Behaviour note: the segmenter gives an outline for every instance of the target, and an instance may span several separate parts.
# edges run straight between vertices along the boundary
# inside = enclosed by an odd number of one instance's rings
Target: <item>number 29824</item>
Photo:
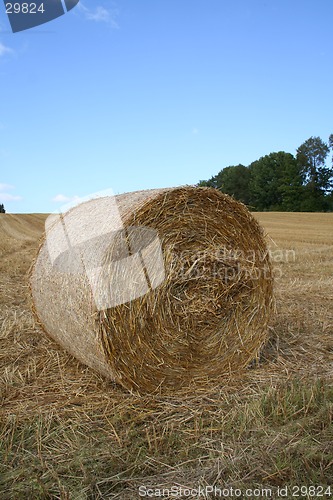
[[[9,2],[5,4],[7,14],[33,14],[42,13],[42,15],[45,11],[43,2],[42,4],[31,3],[25,2],[21,4],[17,2],[15,3],[11,3]]]

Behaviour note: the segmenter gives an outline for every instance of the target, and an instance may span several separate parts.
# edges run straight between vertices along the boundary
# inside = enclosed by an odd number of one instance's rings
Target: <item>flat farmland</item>
[[[272,491],[271,498],[277,498],[278,488],[288,487],[291,499],[293,488],[303,485],[323,488],[323,498],[333,498],[333,213],[254,213],[266,232],[275,275],[276,310],[271,319],[269,338],[259,357],[244,373],[236,375],[223,386],[213,386],[195,393],[169,397],[132,395],[79,363],[47,337],[36,324],[31,311],[27,275],[42,236],[46,214],[0,215],[0,499],[31,498],[89,499],[102,498],[134,499],[139,498],[139,491],[156,491],[177,486],[180,498],[216,498],[209,487],[240,489],[245,499],[247,490]],[[192,489],[192,496],[186,496],[185,487]],[[198,495],[199,486],[206,496]]]

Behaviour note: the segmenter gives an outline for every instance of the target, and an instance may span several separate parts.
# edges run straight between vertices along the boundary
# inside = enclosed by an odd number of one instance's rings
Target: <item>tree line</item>
[[[333,151],[333,133],[326,144],[320,137],[311,137],[299,146],[295,155],[282,151],[268,154],[253,162],[249,166],[239,165],[225,167],[219,173],[207,180],[200,180],[197,186],[210,186],[230,195],[247,205],[253,210],[262,211],[333,211],[333,157],[327,165],[329,153]]]
[[[6,211],[4,205],[5,204],[0,204],[0,213],[5,213]]]

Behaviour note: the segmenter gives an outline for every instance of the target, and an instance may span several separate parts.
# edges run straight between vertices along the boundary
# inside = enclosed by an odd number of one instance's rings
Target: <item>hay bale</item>
[[[110,307],[97,307],[87,275],[87,266],[81,266],[80,261],[88,262],[81,252],[88,252],[88,260],[98,253],[103,262],[103,287],[107,286],[105,275],[111,281],[115,263],[122,261],[118,236],[107,235],[101,246],[93,237],[88,245],[79,241],[81,232],[77,231],[77,248],[71,258],[78,268],[71,272],[53,262],[45,239],[42,244],[31,272],[30,283],[35,312],[44,330],[62,346],[82,362],[131,390],[136,390],[142,393],[165,389],[169,390],[217,379],[246,367],[256,356],[266,338],[268,322],[272,307],[272,271],[262,229],[244,205],[214,189],[207,188],[182,187],[171,189],[149,190],[115,196],[120,216],[120,222],[125,228],[142,227],[157,231],[161,245],[165,275],[158,285],[124,303],[117,303]],[[80,227],[85,224],[84,216],[95,208],[88,202],[69,211],[68,217]],[[157,258],[158,250],[152,239],[148,244],[151,262]],[[126,275],[128,287],[137,286],[136,276]],[[62,221],[54,221],[49,234],[57,234]]]

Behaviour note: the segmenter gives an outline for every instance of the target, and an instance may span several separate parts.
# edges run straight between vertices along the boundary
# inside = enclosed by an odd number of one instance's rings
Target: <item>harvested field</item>
[[[60,348],[37,328],[30,310],[26,275],[36,251],[46,215],[0,215],[0,402],[0,498],[47,498],[78,499],[113,498],[128,499],[139,498],[138,487],[167,488],[172,486],[196,488],[211,485],[227,488],[271,488],[273,499],[279,486],[320,485],[326,487],[333,484],[333,308],[332,301],[333,277],[333,214],[254,213],[266,230],[276,277],[277,313],[270,326],[270,338],[259,359],[242,376],[206,390],[169,396],[135,396],[82,365]],[[215,498],[211,492],[205,498]]]

